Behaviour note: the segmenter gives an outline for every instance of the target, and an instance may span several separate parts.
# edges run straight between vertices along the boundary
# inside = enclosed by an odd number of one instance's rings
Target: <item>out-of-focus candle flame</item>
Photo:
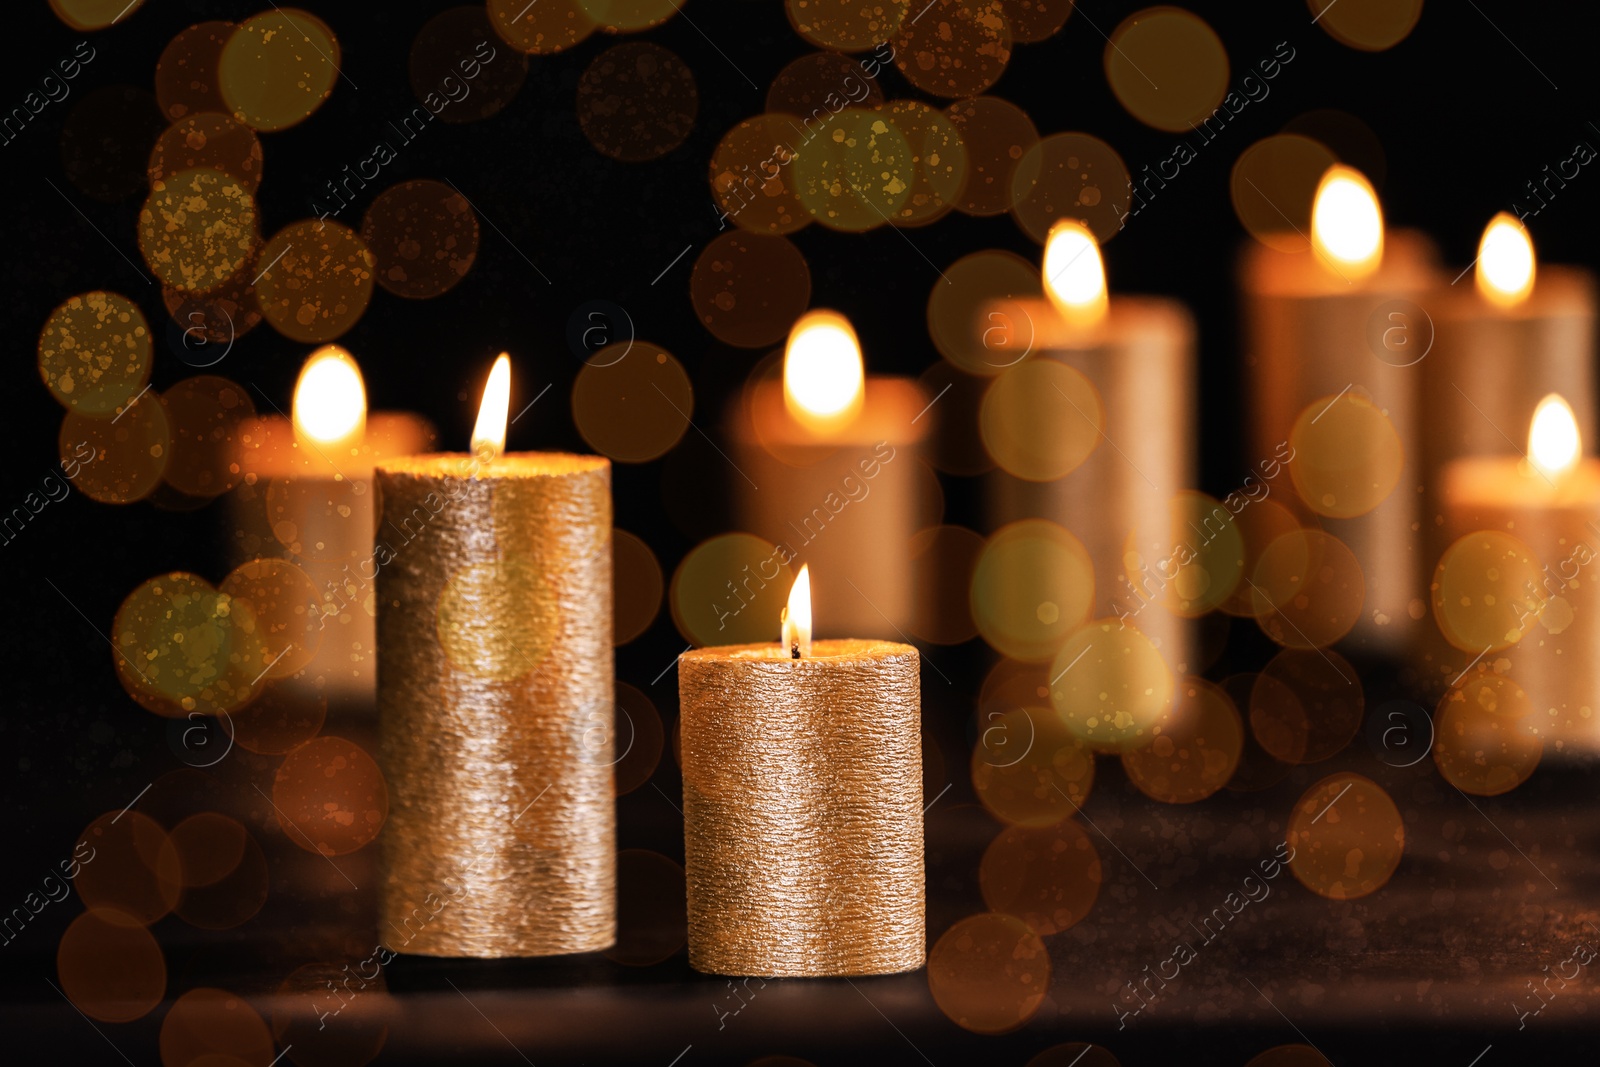
[[[495,362],[484,389],[478,415],[471,439],[471,449],[474,455],[486,460],[498,459],[504,450],[510,398],[510,365],[508,353],[501,353]]]
[[[803,564],[792,586],[787,605],[782,614],[781,629],[783,644],[795,659],[810,656],[812,647],[812,621],[810,583],[808,566]]]
[[[1323,175],[1317,191],[1312,214],[1312,244],[1317,254],[1341,276],[1352,281],[1372,273],[1380,264],[1383,252],[1384,226],[1381,209],[1372,186],[1360,172],[1347,166],[1335,164]]]
[[[848,319],[835,311],[816,309],[801,316],[792,327],[786,347],[783,373],[785,406],[793,416],[810,427],[821,430],[837,429],[852,422],[862,407],[864,396],[864,367],[858,339]]]
[[[1532,465],[1549,480],[1557,482],[1570,472],[1577,464],[1581,454],[1581,441],[1575,417],[1569,405],[1559,394],[1551,393],[1544,397],[1537,406],[1530,425],[1528,441],[1528,457]]]
[[[322,453],[333,453],[358,447],[364,439],[367,407],[364,383],[358,366],[347,350],[335,345],[327,345],[315,351],[302,368],[295,388],[292,405],[292,422],[296,439]]]
[[[1052,226],[1046,242],[1042,270],[1045,292],[1062,315],[1070,321],[1086,325],[1096,324],[1104,318],[1108,307],[1107,287],[1102,257],[1095,236],[1080,221],[1062,218]]]
[[[1521,222],[1509,213],[1501,212],[1494,217],[1486,228],[1480,242],[1475,274],[1477,289],[1485,298],[1502,307],[1513,307],[1523,302],[1532,291],[1536,270],[1536,259],[1530,237]]]

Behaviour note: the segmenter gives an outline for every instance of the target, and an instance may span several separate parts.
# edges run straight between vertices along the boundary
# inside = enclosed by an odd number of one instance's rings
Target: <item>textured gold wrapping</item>
[[[881,641],[816,641],[811,657],[795,661],[777,643],[696,650],[684,654],[679,664],[690,963],[702,972],[743,976],[829,976],[897,973],[922,967],[926,954],[918,651],[908,645]]]
[[[466,478],[471,457],[442,455],[385,463],[377,473],[382,519],[378,532],[378,700],[381,724],[380,755],[390,794],[390,815],[384,831],[380,929],[388,948],[421,955],[489,957],[548,955],[605,949],[615,938],[615,830],[611,735],[613,700],[611,508],[609,462],[597,457],[530,453],[503,457]]]

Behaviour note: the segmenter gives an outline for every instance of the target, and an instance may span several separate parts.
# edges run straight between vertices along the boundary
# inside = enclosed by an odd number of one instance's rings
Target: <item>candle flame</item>
[[[1091,325],[1102,320],[1107,313],[1108,303],[1107,288],[1102,257],[1095,237],[1082,222],[1072,219],[1060,219],[1053,225],[1047,238],[1042,267],[1045,291],[1056,308],[1070,321]]]
[[[336,345],[326,345],[315,351],[305,363],[297,380],[292,403],[292,421],[296,439],[309,444],[320,452],[357,447],[364,437],[367,409],[366,396],[361,371],[350,353]]]
[[[803,564],[790,590],[787,606],[781,615],[781,631],[783,644],[796,659],[810,656],[812,648],[812,621],[810,583],[808,566]]]
[[[1501,307],[1513,307],[1523,302],[1532,291],[1536,270],[1536,259],[1530,237],[1521,222],[1509,213],[1501,212],[1490,221],[1480,241],[1475,276],[1478,291],[1487,299]]]
[[[471,439],[472,454],[488,460],[497,459],[504,451],[510,396],[510,365],[508,353],[501,353],[496,360],[484,388],[479,411]]]
[[[864,396],[864,367],[857,337],[848,319],[836,312],[816,308],[801,316],[792,327],[786,347],[783,372],[785,404],[790,413],[802,422],[821,430],[837,429],[851,422],[860,411]]]
[[[1581,441],[1575,417],[1569,405],[1559,394],[1551,393],[1544,397],[1537,406],[1530,425],[1528,441],[1528,457],[1532,465],[1549,480],[1557,481],[1575,468],[1581,453]]]
[[[1343,277],[1352,280],[1370,275],[1380,265],[1383,251],[1384,227],[1381,209],[1372,186],[1361,172],[1337,163],[1322,176],[1314,203],[1312,218],[1312,244],[1318,255]]]

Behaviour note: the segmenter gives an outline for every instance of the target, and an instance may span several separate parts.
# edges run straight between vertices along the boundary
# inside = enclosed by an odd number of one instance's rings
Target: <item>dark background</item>
[[[340,218],[352,224],[381,189],[410,178],[451,179],[554,283],[549,284],[488,224],[471,274],[442,298],[414,303],[378,289],[364,318],[340,341],[361,359],[372,408],[421,411],[451,447],[465,446],[488,359],[509,348],[519,369],[513,412],[551,381],[554,389],[514,430],[509,447],[586,450],[564,401],[579,365],[565,338],[575,308],[597,298],[625,307],[641,338],[672,351],[694,378],[697,424],[708,429],[761,353],[725,347],[699,326],[687,295],[693,257],[716,234],[706,163],[732,124],[760,111],[773,74],[812,48],[792,31],[777,0],[696,0],[682,16],[637,37],[672,49],[694,70],[700,97],[694,133],[665,159],[630,166],[602,157],[581,134],[573,101],[584,67],[619,39],[599,32],[564,54],[534,57],[518,98],[491,120],[459,126],[435,121]],[[1482,225],[1581,139],[1598,146],[1593,32],[1584,8],[1562,3],[1432,2],[1407,40],[1378,55],[1347,49],[1313,25],[1304,4],[1189,3],[1224,39],[1237,79],[1286,40],[1296,60],[1104,250],[1113,290],[1173,295],[1191,306],[1200,324],[1201,488],[1221,496],[1245,474],[1234,263],[1243,235],[1229,202],[1228,171],[1242,150],[1309,111],[1335,107],[1366,122],[1382,146],[1382,160],[1365,159],[1391,225],[1420,228],[1436,238],[1452,275],[1473,258]],[[844,984],[813,983],[773,996],[766,1017],[719,1032],[708,1009],[722,982],[692,975],[682,952],[654,969],[628,970],[602,960],[486,965],[400,961],[389,972],[391,990],[416,993],[379,1062],[421,1062],[464,1047],[480,1062],[512,1053],[439,979],[486,991],[483,1005],[532,1062],[662,1062],[692,1042],[686,1065],[785,1052],[825,1063],[871,1054],[886,1062],[1022,1062],[1065,1040],[1099,1040],[1126,1062],[1240,1063],[1271,1045],[1300,1040],[1285,1020],[1260,1006],[1157,1017],[1120,1036],[1099,997],[1043,1014],[1019,1034],[985,1040],[960,1031],[934,1009],[920,975],[865,984],[877,1014]],[[1,554],[7,594],[0,756],[7,848],[0,889],[8,908],[100,812],[119,809],[149,780],[179,766],[163,721],[138,709],[120,690],[103,637],[123,596],[146,577],[177,568],[223,577],[221,503],[191,512],[100,505],[78,494],[48,508]],[[198,20],[249,17],[255,4],[151,1],[118,26],[90,35],[98,54],[72,87],[0,152],[4,173],[4,462],[0,504],[9,510],[54,467],[61,410],[39,381],[33,350],[45,315],[69,294],[105,287],[137,299],[152,325],[167,322],[159,297],[105,242],[138,261],[133,227],[143,192],[111,205],[87,198],[65,178],[59,145],[63,120],[90,89],[121,83],[149,90],[157,56],[175,33]],[[414,106],[405,61],[419,27],[449,3],[307,4],[337,32],[345,75],[321,109],[293,130],[263,135],[266,179],[258,195],[264,234],[311,214],[321,183],[368,154],[389,120]],[[812,225],[791,238],[811,264],[814,306],[837,307],[855,322],[871,372],[917,375],[938,359],[923,322],[935,270],[978,248],[1005,247],[1035,261],[1039,249],[1011,220],[951,214],[928,228],[847,235]],[[1174,138],[1139,125],[1112,97],[1102,67],[1106,33],[1141,5],[1090,0],[1050,42],[1018,46],[993,92],[1025,108],[1042,134],[1081,129],[1111,142],[1135,174],[1169,155]],[[1376,1052],[1464,1065],[1492,1042],[1488,1064],[1577,1038],[1587,1023],[1579,998],[1519,1035],[1512,1009],[1485,995],[1479,1008],[1334,1014],[1301,1028],[1339,1064]],[[974,805],[965,773],[975,695],[991,653],[975,642],[930,652],[955,685],[926,683],[927,715],[956,785],[930,816],[929,937],[982,907],[974,870],[993,827]],[[168,947],[169,997],[194,984],[267,994],[295,964],[294,939],[341,944],[327,929],[363,922],[340,907],[295,908],[294,857],[279,836],[268,910],[240,930],[204,938],[168,917],[155,931]],[[78,1062],[115,1062],[114,1054],[48,986],[58,934],[82,907],[75,898],[51,908],[0,954],[7,1036]],[[698,539],[728,527],[714,509],[683,527],[663,502],[663,473],[681,463],[715,481],[730,473],[692,430],[669,460],[615,467],[615,522],[649,541],[667,575]],[[1525,827],[1547,817],[1566,828],[1545,844],[1587,858],[1594,846],[1594,787],[1585,769],[1547,768],[1492,811]],[[7,9],[0,106],[12,107],[81,39],[36,0]],[[1600,180],[1586,168],[1529,225],[1542,261],[1595,265]],[[652,784],[619,801],[619,844],[682,857],[676,765],[664,755]],[[1511,973],[1534,978],[1544,962],[1512,898],[1532,884],[1515,877],[1452,922],[1514,958]],[[257,386],[285,408],[307,350],[261,325],[211,371]],[[617,651],[618,678],[648,691],[669,726],[676,714],[675,674],[650,683],[683,645],[664,608],[649,633]],[[948,521],[985,531],[977,479],[944,477]],[[101,1028],[136,1062],[153,1062],[160,1010],[139,1023]],[[1296,921],[1281,917],[1256,936],[1264,968],[1295,958]],[[1251,669],[1270,651],[1253,628],[1235,625],[1220,670]],[[1443,981],[1461,971],[1461,955],[1421,937],[1409,967]],[[1103,820],[1136,806],[1114,766],[1102,761]],[[1259,801],[1220,796],[1202,805],[1217,822],[1250,821]],[[164,345],[157,328],[156,389],[196,373]],[[890,67],[879,78],[888,97],[922,97]],[[1109,920],[1084,960],[1118,955]],[[1368,707],[1384,699],[1387,672],[1369,664]],[[1310,778],[1297,777],[1270,801],[1285,810]],[[1058,958],[1055,984],[1077,994],[1075,975]],[[1386,782],[1362,750],[1348,764]],[[1398,909],[1429,912],[1426,892]],[[239,772],[271,778],[268,760]],[[651,285],[687,243],[695,249]]]

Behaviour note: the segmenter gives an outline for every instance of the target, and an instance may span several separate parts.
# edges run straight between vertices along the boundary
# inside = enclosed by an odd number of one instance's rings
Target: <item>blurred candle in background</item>
[[[995,332],[988,346],[1011,362],[989,385],[980,409],[981,437],[999,469],[989,477],[990,515],[996,528],[976,570],[972,598],[975,621],[990,643],[1015,660],[1048,661],[1089,621],[1109,618],[1122,641],[1130,627],[1149,640],[1170,673],[1193,669],[1188,619],[1218,606],[1238,579],[1238,568],[1213,567],[1213,536],[1232,523],[1229,516],[1188,515],[1185,491],[1194,484],[1197,446],[1194,430],[1194,322],[1175,300],[1109,294],[1099,247],[1087,227],[1064,219],[1050,231],[1043,256],[1044,299],[1001,301],[985,309],[980,328]],[[1125,708],[1107,707],[1112,719]]]
[[[1594,281],[1588,270],[1539,264],[1529,234],[1515,217],[1501,212],[1485,228],[1473,268],[1476,284],[1448,286],[1429,299],[1438,332],[1433,350],[1419,366],[1423,372],[1421,453],[1427,481],[1424,516],[1430,550],[1422,566],[1428,578],[1450,539],[1445,537],[1439,479],[1449,461],[1465,456],[1521,454],[1524,433],[1542,397],[1558,391],[1571,408],[1581,440],[1595,440],[1596,424],[1593,365],[1595,318]]]
[[[929,401],[913,380],[866,374],[860,347],[850,322],[836,311],[808,311],[791,328],[780,374],[757,372],[729,419],[734,465],[739,469],[732,482],[738,527],[786,549],[784,563],[811,564],[817,613],[837,633],[905,639],[917,600],[912,584],[911,539],[919,529],[938,522],[938,483],[916,452],[931,420],[921,418]],[[742,575],[728,575],[733,584],[747,579]]]
[[[1441,477],[1442,526],[1449,545],[1440,558],[1433,580],[1433,612],[1440,632],[1458,652],[1453,686],[1459,686],[1470,665],[1502,677],[1492,707],[1502,736],[1495,743],[1479,742],[1480,760],[1507,764],[1505,748],[1528,748],[1528,736],[1592,752],[1600,741],[1600,497],[1600,460],[1582,456],[1582,438],[1572,409],[1562,395],[1551,394],[1539,402],[1527,428],[1527,459],[1512,455],[1463,457],[1446,464]]]
[[[1308,248],[1292,252],[1257,244],[1246,250],[1241,266],[1246,374],[1249,380],[1249,456],[1253,462],[1289,451],[1292,482],[1303,503],[1322,519],[1324,528],[1351,550],[1365,575],[1365,603],[1352,635],[1370,650],[1398,653],[1428,609],[1416,566],[1421,552],[1416,406],[1431,329],[1419,301],[1436,276],[1431,245],[1421,235],[1406,231],[1386,233],[1381,208],[1372,187],[1358,171],[1336,164],[1324,174],[1316,194]]]
[[[365,388],[358,364],[344,348],[327,344],[310,355],[297,381],[290,418],[279,415],[254,419],[241,428],[239,461],[244,481],[232,496],[232,547],[236,562],[266,557],[290,559],[307,577],[317,593],[306,609],[322,614],[314,634],[315,655],[290,684],[306,686],[329,698],[335,708],[345,704],[371,709],[374,696],[375,583],[373,473],[377,462],[428,450],[435,437],[429,422],[411,413],[368,412]]]

